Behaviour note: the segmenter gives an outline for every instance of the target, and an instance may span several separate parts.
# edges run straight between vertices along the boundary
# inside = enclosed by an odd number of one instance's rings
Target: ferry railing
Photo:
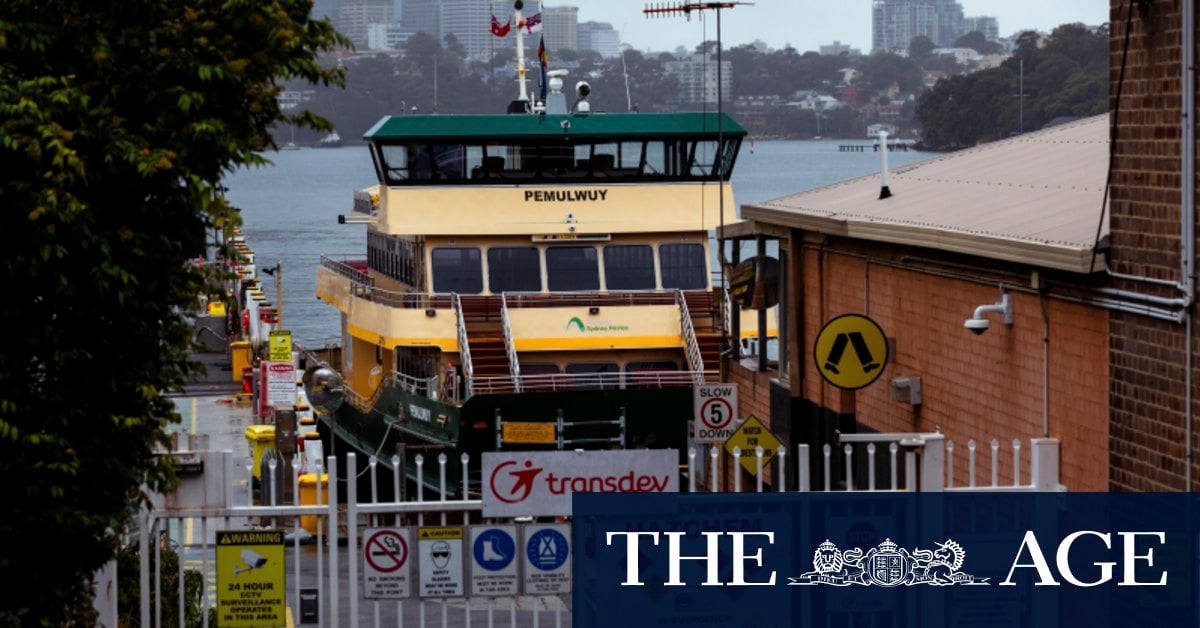
[[[713,375],[712,373],[685,371],[639,371],[622,373],[549,374],[523,375],[519,376],[519,391],[524,392],[552,392],[586,390],[613,390],[623,388],[649,388],[653,389],[690,387],[700,378]],[[511,377],[497,376],[474,378],[474,394],[503,394],[513,392]]]
[[[366,287],[373,288],[373,280],[365,269],[367,268],[367,261],[359,257],[343,256],[336,256],[342,259],[337,259],[333,256],[327,255],[320,255],[320,265],[341,276],[345,277],[355,283]]]
[[[505,344],[506,352],[510,367],[510,372],[512,376],[512,384],[514,391],[518,393],[522,392],[519,360],[514,341],[508,313],[507,302],[506,296],[501,294],[501,315],[503,335]]]
[[[614,306],[669,305],[675,304],[674,291],[647,290],[649,291],[600,292],[591,291],[581,292],[555,292],[551,293],[533,292],[508,292],[504,294],[508,307],[517,308],[587,307]]]
[[[697,340],[690,312],[683,291],[676,291],[676,302],[680,310],[681,331],[685,344],[689,365],[695,375],[695,382],[697,386],[703,385],[705,380],[704,371],[704,361]]]
[[[466,397],[469,398],[473,394],[473,367],[469,345],[469,339],[461,301],[457,293],[452,293],[451,297],[453,306],[456,312],[457,320],[457,338],[459,346],[459,352],[465,378]]]

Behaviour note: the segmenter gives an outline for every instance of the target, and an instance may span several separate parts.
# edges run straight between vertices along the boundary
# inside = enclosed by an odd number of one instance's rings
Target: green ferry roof
[[[535,139],[567,138],[577,140],[621,140],[666,139],[703,136],[717,137],[718,131],[718,113],[597,113],[566,115],[541,115],[521,114],[499,115],[410,115],[385,117],[364,135],[365,140],[384,143],[415,140],[434,141],[507,141]],[[727,114],[721,114],[721,131],[728,137],[744,137],[748,132]]]

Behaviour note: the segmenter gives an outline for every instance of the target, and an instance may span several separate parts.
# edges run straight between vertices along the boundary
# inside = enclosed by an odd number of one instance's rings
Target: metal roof
[[[415,140],[474,141],[507,141],[564,138],[577,140],[662,139],[707,136],[715,138],[718,132],[718,114],[696,112],[663,114],[649,113],[598,113],[563,115],[410,115],[385,117],[364,135],[365,140],[388,142]],[[722,114],[722,131],[727,137],[742,137],[746,135],[746,130],[726,114]]]
[[[1099,256],[1091,267],[1097,227],[1101,217],[1108,157],[1108,118],[1106,114],[934,158],[890,171],[889,186],[893,196],[880,201],[881,176],[875,174],[756,204],[742,205],[742,218],[838,236],[932,248],[1082,273],[1101,269],[1103,261]],[[1107,215],[1101,227],[1100,236],[1109,233]]]

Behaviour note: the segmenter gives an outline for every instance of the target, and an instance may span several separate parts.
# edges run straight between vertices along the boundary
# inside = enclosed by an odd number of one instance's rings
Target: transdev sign
[[[659,450],[590,451],[574,452],[500,452],[483,454],[483,517],[546,516],[571,515],[571,494],[578,492],[660,493],[678,491],[678,451],[673,449]]]

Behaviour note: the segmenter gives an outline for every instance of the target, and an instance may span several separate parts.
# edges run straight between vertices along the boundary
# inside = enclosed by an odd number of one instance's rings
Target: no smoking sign
[[[364,597],[368,599],[400,599],[410,597],[411,593],[409,552],[410,542],[408,529],[367,529],[363,535],[363,565]]]
[[[724,442],[741,424],[738,413],[738,387],[734,384],[708,384],[695,387],[694,404],[696,414],[694,420],[694,441],[703,444],[715,444]]]

